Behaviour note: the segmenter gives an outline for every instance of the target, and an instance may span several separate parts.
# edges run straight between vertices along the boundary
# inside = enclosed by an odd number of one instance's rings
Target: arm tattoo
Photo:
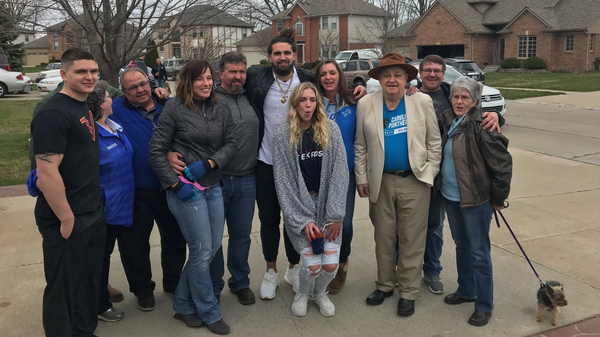
[[[62,156],[62,154],[56,153],[44,153],[46,154],[41,154],[35,155],[35,158],[40,160],[45,161],[49,163],[53,163],[52,158],[52,157],[57,156]]]

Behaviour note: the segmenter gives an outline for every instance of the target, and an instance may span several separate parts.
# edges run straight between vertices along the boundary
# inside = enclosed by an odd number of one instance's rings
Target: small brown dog
[[[547,281],[537,292],[538,305],[537,316],[537,321],[540,322],[544,319],[545,311],[552,311],[551,325],[556,326],[560,313],[560,307],[567,306],[567,301],[565,297],[563,286],[561,283],[554,281]]]

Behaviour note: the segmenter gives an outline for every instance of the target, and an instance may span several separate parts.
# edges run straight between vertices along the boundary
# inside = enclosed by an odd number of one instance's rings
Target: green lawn
[[[3,125],[0,129],[0,186],[5,186],[23,184],[26,182],[30,169],[30,164],[28,152],[26,147],[30,132],[29,131],[33,109],[39,101],[4,101],[0,100],[0,125]]]
[[[544,91],[532,91],[528,90],[508,89],[499,89],[502,95],[505,99],[512,100],[527,98],[545,96],[560,95],[565,93],[560,93]]]
[[[22,71],[20,71],[24,74],[29,73],[33,73],[40,72],[45,70],[45,66],[38,66],[34,67],[23,67]]]
[[[600,71],[591,71],[584,73],[544,73],[522,74],[491,72],[485,74],[486,85],[493,87],[528,88],[535,89],[543,89],[587,92],[596,91],[600,91]]]

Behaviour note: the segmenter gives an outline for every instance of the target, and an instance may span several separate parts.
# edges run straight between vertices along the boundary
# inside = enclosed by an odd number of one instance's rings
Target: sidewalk
[[[600,323],[598,319],[588,320],[600,314],[600,273],[597,266],[600,253],[600,208],[596,206],[600,197],[600,167],[511,148],[514,160],[514,172],[509,209],[503,212],[543,280],[555,280],[564,283],[569,305],[563,309],[558,324],[567,327],[553,331],[548,317],[541,323],[535,322],[537,280],[506,228],[497,228],[494,221],[490,230],[493,249],[495,292],[495,311],[488,326],[479,328],[468,325],[467,320],[473,310],[472,304],[449,306],[443,303],[443,296],[431,294],[423,284],[416,304],[416,313],[407,319],[396,315],[397,293],[380,306],[370,307],[365,304],[365,298],[373,290],[376,271],[372,225],[368,218],[368,202],[358,197],[354,221],[354,236],[347,284],[340,294],[330,296],[338,311],[333,318],[323,318],[314,302],[310,304],[307,316],[302,318],[294,317],[290,311],[293,295],[291,287],[283,282],[283,272],[286,268],[285,253],[281,242],[279,265],[281,285],[277,298],[268,302],[257,299],[256,305],[241,306],[234,295],[225,289],[221,298],[223,316],[232,328],[231,336],[398,336],[573,336],[580,333],[571,324],[578,322],[579,331],[600,337]],[[27,196],[0,197],[0,285],[0,329],[2,337],[43,335],[41,324],[41,302],[44,284],[40,236],[34,223],[32,211],[35,199]],[[206,328],[190,329],[171,317],[172,301],[161,292],[160,251],[159,238],[155,230],[151,239],[154,279],[157,283],[156,310],[146,313],[138,311],[134,296],[130,294],[117,251],[113,253],[110,283],[125,293],[125,300],[114,305],[125,312],[125,319],[117,323],[99,323],[96,335],[101,336],[213,336]],[[258,215],[256,211],[250,252],[251,288],[257,296],[265,266],[261,251]],[[442,274],[447,294],[456,290],[456,273],[454,243],[446,226],[442,264],[445,268]]]
[[[583,107],[590,109],[596,109],[600,108],[600,90],[595,92],[564,92],[566,95],[558,95],[538,97],[517,100],[520,102],[526,102],[540,104],[538,103],[547,104],[554,104],[573,105]],[[545,91],[558,92],[558,91],[540,89],[537,91]],[[511,88],[511,89],[522,90],[528,90],[526,89]]]

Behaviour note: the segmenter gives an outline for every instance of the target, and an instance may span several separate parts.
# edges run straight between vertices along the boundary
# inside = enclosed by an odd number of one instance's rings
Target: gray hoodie
[[[296,251],[299,252],[310,244],[305,235],[303,229],[311,222],[315,223],[322,232],[326,224],[343,221],[345,215],[346,199],[349,181],[349,175],[345,148],[339,128],[335,122],[329,121],[330,125],[329,140],[323,155],[317,209],[306,187],[297,156],[297,151],[292,151],[289,146],[290,128],[286,119],[278,128],[273,139],[273,165],[275,185],[287,232],[290,239]],[[341,235],[336,238],[335,243],[341,244]]]
[[[239,145],[237,153],[222,170],[224,175],[239,176],[243,176],[254,173],[255,167],[257,163],[259,128],[259,121],[256,113],[248,100],[244,88],[239,94],[235,95],[229,94],[220,86],[214,89],[218,100],[229,106],[232,118],[236,127],[237,132],[235,136]]]

